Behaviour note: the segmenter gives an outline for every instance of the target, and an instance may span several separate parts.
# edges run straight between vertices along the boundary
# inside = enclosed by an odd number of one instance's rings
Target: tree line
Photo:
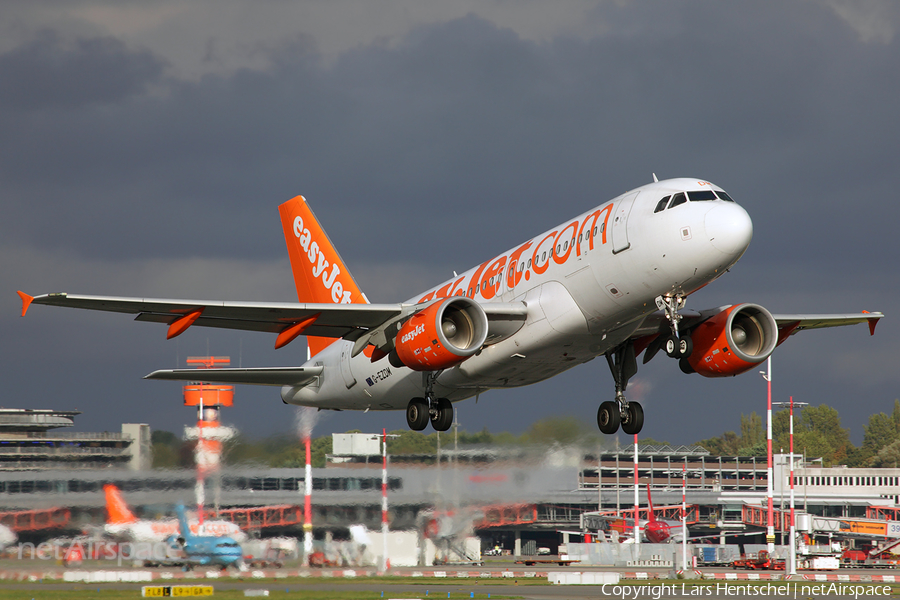
[[[857,447],[851,442],[849,429],[841,427],[840,417],[837,410],[827,405],[807,406],[799,410],[795,405],[794,426],[794,452],[809,458],[822,458],[825,466],[840,464],[850,467],[894,467],[900,465],[900,400],[895,400],[891,415],[882,412],[870,415],[868,422],[864,427],[863,445]],[[728,431],[717,437],[697,442],[713,454],[743,456],[765,456],[767,443],[765,426],[761,417],[754,412],[749,415],[741,415],[740,432]],[[773,435],[773,452],[786,454],[789,450],[790,414],[788,408],[773,413],[772,425]]]

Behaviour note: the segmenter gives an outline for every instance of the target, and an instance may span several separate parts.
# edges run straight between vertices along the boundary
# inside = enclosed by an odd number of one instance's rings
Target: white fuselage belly
[[[528,314],[525,323],[515,334],[491,345],[455,367],[442,372],[436,382],[435,394],[457,402],[487,389],[522,386],[541,381],[610,351],[629,337],[647,314],[657,311],[655,298],[662,295],[687,295],[717,278],[739,259],[746,248],[752,228],[745,211],[735,203],[721,200],[692,202],[654,214],[654,209],[661,198],[682,190],[712,189],[708,182],[684,179],[663,181],[639,188],[566,222],[410,300],[417,303],[444,296],[467,295],[479,302],[525,302]],[[319,383],[288,394],[289,387],[282,393],[294,403],[332,409],[403,410],[411,398],[424,396],[424,373],[391,366],[385,358],[373,363],[362,353],[350,359],[351,342],[340,340],[307,362],[326,366]],[[481,280],[489,284],[480,290]],[[721,226],[731,220],[737,224]]]

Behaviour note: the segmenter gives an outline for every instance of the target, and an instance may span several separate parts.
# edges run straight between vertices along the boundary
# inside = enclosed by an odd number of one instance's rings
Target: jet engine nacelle
[[[692,370],[706,377],[732,376],[748,371],[769,357],[778,343],[778,328],[774,318],[764,307],[754,304],[741,304],[727,308],[699,325],[692,331],[693,351],[685,360]]]
[[[405,366],[417,371],[433,371],[451,367],[465,360],[477,352],[484,344],[488,331],[488,321],[485,312],[477,302],[466,297],[454,296],[437,302],[418,312],[405,322],[399,331],[395,340],[396,358]]]

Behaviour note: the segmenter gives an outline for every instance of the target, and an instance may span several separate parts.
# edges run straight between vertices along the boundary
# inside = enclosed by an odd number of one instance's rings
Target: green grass
[[[49,589],[29,590],[0,590],[0,600],[18,600],[34,598],[36,600],[131,600],[142,597],[140,589],[124,590],[105,589],[101,587],[99,592],[95,589],[70,591]],[[269,598],[277,598],[297,600],[381,600],[381,592],[332,591],[318,590],[293,590],[286,593],[283,588],[278,589],[261,585],[259,589],[269,589]],[[197,598],[230,599],[245,598],[243,590],[226,590],[216,589],[213,596],[202,596]],[[424,598],[423,593],[409,593],[391,591],[385,598]],[[469,593],[450,593],[451,600],[470,599]],[[491,600],[511,599],[515,597],[491,595]],[[429,593],[429,598],[446,598],[446,594]],[[475,594],[476,599],[488,599],[488,594]]]

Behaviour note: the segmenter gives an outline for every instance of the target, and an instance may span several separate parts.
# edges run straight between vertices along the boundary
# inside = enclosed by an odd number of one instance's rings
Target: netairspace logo
[[[48,542],[40,543],[36,545],[32,543],[19,543],[17,549],[17,560],[30,559],[60,561],[67,560],[116,560],[120,565],[122,561],[144,560],[142,561],[160,562],[177,560],[184,557],[180,550],[163,542],[129,542],[115,543],[101,542],[95,543],[92,539],[84,542],[76,541],[69,545],[61,545]]]
[[[782,597],[805,600],[811,596],[832,596],[848,598],[891,596],[892,590],[890,585],[864,584],[790,582],[782,584],[749,584],[717,583],[713,585],[679,584],[637,585],[617,585],[605,584],[601,586],[601,596],[623,600],[660,600],[664,598],[711,597]]]

